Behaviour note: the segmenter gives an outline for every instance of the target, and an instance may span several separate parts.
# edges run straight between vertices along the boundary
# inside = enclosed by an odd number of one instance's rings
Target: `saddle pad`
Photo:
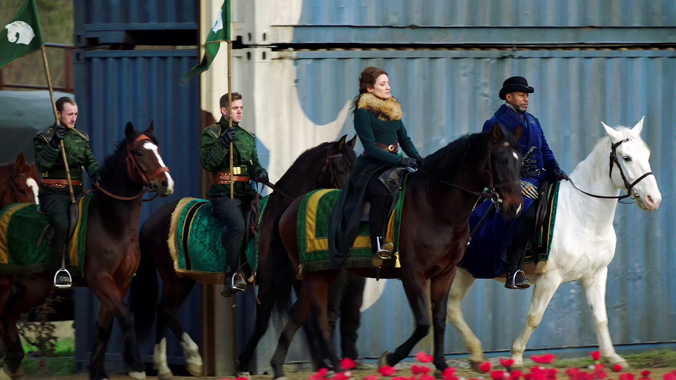
[[[299,250],[300,262],[303,271],[311,272],[320,270],[335,269],[331,263],[328,247],[328,233],[330,216],[342,190],[332,189],[320,189],[306,194],[300,203],[297,219],[297,238]],[[373,268],[372,263],[371,240],[369,234],[368,222],[362,222],[356,239],[346,258],[339,268]],[[385,239],[394,243],[394,251],[398,256],[400,229],[405,187],[402,188],[397,199],[396,206],[389,219]],[[383,265],[395,265],[394,254],[393,259],[385,261]]]
[[[182,198],[174,210],[171,217],[171,228],[168,243],[169,250],[174,264],[174,269],[179,276],[185,276],[204,283],[213,284],[223,284],[226,259],[226,252],[222,244],[221,237],[223,226],[219,219],[213,215],[211,201],[197,198]],[[246,254],[249,265],[254,272],[257,266],[258,252],[257,239],[251,239],[247,247]],[[260,199],[259,225],[269,196]]]
[[[0,213],[0,274],[30,274],[53,270],[51,249],[46,238],[43,233],[48,225],[48,217],[38,211],[38,205],[30,203],[17,203],[5,207]],[[66,263],[67,267],[72,274],[83,277],[84,272],[86,234],[87,230],[88,208],[92,194],[88,194],[78,200],[79,216],[73,235],[68,242]]]

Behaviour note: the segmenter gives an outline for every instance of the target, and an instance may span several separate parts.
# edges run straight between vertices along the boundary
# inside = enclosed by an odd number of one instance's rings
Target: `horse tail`
[[[141,260],[135,276],[133,277],[129,293],[129,304],[135,318],[136,336],[140,343],[145,341],[151,336],[152,328],[154,324],[156,315],[159,290],[155,260],[153,256],[152,248],[149,243],[149,237],[145,222],[139,234],[139,241],[141,253]]]
[[[273,298],[275,301],[273,312],[273,320],[276,327],[282,326],[289,314],[292,303],[292,292],[294,287],[301,282],[295,279],[295,271],[284,247],[278,230],[279,218],[283,212],[280,212],[276,221],[271,243],[271,268],[275,268],[275,274],[272,278],[273,285],[272,288],[274,293]]]

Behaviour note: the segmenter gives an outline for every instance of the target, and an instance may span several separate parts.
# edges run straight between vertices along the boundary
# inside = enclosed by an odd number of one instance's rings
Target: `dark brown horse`
[[[492,197],[500,206],[501,215],[509,219],[516,217],[522,206],[519,172],[522,160],[516,138],[496,125],[490,132],[464,136],[426,158],[422,169],[410,175],[407,181],[400,232],[399,248],[401,268],[387,267],[380,268],[380,278],[397,278],[401,280],[415,319],[413,335],[392,353],[385,353],[378,364],[394,365],[406,357],[412,349],[428,332],[430,325],[426,295],[426,281],[431,280],[432,319],[434,328],[434,362],[437,369],[442,372],[447,366],[444,360],[444,333],[448,293],[458,264],[464,253],[470,233],[468,219],[474,204],[485,187],[492,190]],[[283,364],[293,336],[299,327],[304,324],[310,311],[318,313],[324,351],[331,360],[335,369],[340,367],[330,339],[327,315],[327,290],[338,269],[304,273],[302,289],[282,334],[271,362],[276,378],[283,378]],[[301,197],[289,206],[280,219],[280,235],[295,269],[300,265],[297,238],[297,221]],[[377,277],[377,268],[349,269],[356,274],[368,277]]]
[[[247,372],[257,344],[267,329],[273,308],[279,303],[289,299],[294,274],[278,235],[278,223],[280,215],[295,197],[317,188],[342,188],[347,181],[356,163],[354,150],[355,138],[349,141],[343,136],[339,141],[323,143],[305,152],[300,156],[275,185],[276,190],[271,193],[261,221],[259,236],[258,270],[256,274],[257,296],[260,302],[257,307],[255,327],[252,335],[238,359],[238,372]],[[171,216],[179,201],[162,206],[146,219],[140,233],[140,240],[142,255],[141,263],[130,292],[130,304],[136,316],[137,335],[140,341],[148,336],[157,312],[154,364],[160,379],[170,379],[173,375],[166,361],[166,336],[169,328],[180,341],[186,358],[186,369],[195,376],[202,376],[202,361],[195,343],[182,328],[175,316],[196,283],[192,278],[177,276],[167,243]],[[158,291],[156,269],[163,280],[162,295],[158,306],[157,301]]]
[[[76,285],[89,287],[100,300],[96,343],[89,365],[90,379],[97,380],[108,378],[104,370],[104,357],[114,318],[118,320],[126,344],[132,355],[126,358],[132,378],[145,378],[144,367],[136,342],[133,316],[122,300],[140,260],[138,241],[138,229],[143,194],[146,187],[164,196],[173,193],[173,181],[160,156],[152,125],[144,133],[137,133],[129,122],[125,131],[126,138],[121,141],[114,153],[106,159],[101,172],[101,183],[89,202],[85,251],[84,278],[73,278]],[[20,315],[43,302],[52,289],[53,270],[48,272],[5,275],[0,275],[0,317],[5,366],[4,370],[14,379],[24,379],[25,375],[20,366],[24,353],[17,331],[16,323]]]
[[[23,153],[19,153],[15,162],[0,164],[0,210],[11,203],[38,203],[39,186],[40,182],[35,164],[28,164]]]

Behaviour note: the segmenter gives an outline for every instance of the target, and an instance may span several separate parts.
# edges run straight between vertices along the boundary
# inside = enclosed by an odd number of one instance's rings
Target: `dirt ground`
[[[457,366],[456,375],[460,380],[465,379],[490,379],[490,374],[481,374],[468,369],[459,369]],[[676,370],[675,368],[652,368],[649,377],[652,380],[662,380],[665,374]],[[88,374],[79,374],[79,375],[64,377],[31,377],[35,379],[48,380],[62,380],[66,379],[73,380],[89,380]],[[287,380],[305,380],[315,373],[312,372],[286,372]],[[375,367],[372,369],[368,369],[353,371],[353,379],[357,380],[361,380],[368,376],[377,374]],[[393,376],[402,376],[410,378],[413,375],[409,365],[404,364],[396,367],[397,371]],[[617,380],[622,372],[616,374],[607,368],[608,377],[603,380]],[[110,380],[126,380],[131,378],[123,375],[110,373]],[[251,380],[272,380],[272,375],[256,375],[251,377]],[[632,373],[637,380],[641,375],[641,371],[646,370],[643,368],[635,368],[628,372]],[[569,377],[565,373],[565,369],[559,369],[559,379],[566,379]],[[202,379],[220,379],[227,378],[235,380],[233,375],[228,377],[202,377]],[[197,379],[194,377],[174,377],[175,380],[192,380]],[[158,379],[155,376],[148,376],[147,379],[151,380]],[[384,380],[388,378],[379,375],[378,380]],[[0,380],[6,379],[0,375]],[[584,371],[590,372],[588,368]]]

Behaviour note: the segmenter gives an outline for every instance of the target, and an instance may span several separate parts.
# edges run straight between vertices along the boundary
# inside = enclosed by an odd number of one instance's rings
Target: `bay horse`
[[[98,323],[94,346],[89,366],[90,380],[100,380],[109,378],[104,370],[104,357],[112,329],[113,319],[116,318],[122,330],[125,342],[132,355],[126,358],[130,376],[137,378],[145,378],[144,366],[136,343],[133,315],[124,303],[123,299],[140,260],[138,240],[138,230],[143,194],[148,189],[162,195],[173,194],[174,182],[160,155],[152,124],[142,133],[136,132],[130,122],[125,130],[125,137],[111,155],[107,157],[100,172],[101,180],[89,201],[85,249],[84,278],[73,277],[75,286],[88,286],[101,301],[98,312]],[[52,291],[52,270],[40,273],[0,275],[0,317],[4,359],[4,370],[13,379],[24,379],[25,375],[20,365],[24,355],[16,324],[21,314],[43,302]]]
[[[284,251],[278,236],[278,221],[281,213],[297,196],[318,188],[342,188],[347,182],[356,162],[354,148],[356,137],[346,142],[346,135],[335,142],[325,142],[302,153],[274,186],[261,220],[258,238],[259,246],[257,270],[255,278],[258,286],[255,328],[252,335],[238,358],[237,372],[241,374],[248,374],[251,360],[258,342],[267,330],[272,310],[289,299],[293,283],[293,270]],[[169,328],[181,343],[186,360],[186,369],[194,376],[202,376],[202,362],[197,345],[183,329],[175,316],[197,281],[177,274],[167,245],[171,215],[179,201],[175,201],[162,206],[147,218],[140,232],[141,262],[130,293],[130,305],[136,316],[137,335],[141,341],[149,336],[157,313],[157,319],[153,362],[160,379],[170,379],[173,375],[166,361],[166,336]],[[160,274],[162,280],[162,294],[158,305],[158,286],[156,272]]]
[[[23,153],[19,153],[15,161],[10,163],[0,164],[0,210],[11,203],[39,203],[38,197],[40,181],[35,164],[28,164]]]
[[[399,245],[401,268],[388,267],[355,269],[347,268],[351,272],[367,277],[400,278],[415,319],[413,334],[393,352],[383,354],[378,365],[394,365],[404,359],[418,342],[428,333],[430,326],[426,293],[427,281],[431,281],[432,318],[434,330],[434,364],[440,372],[448,367],[444,359],[444,337],[446,305],[450,286],[457,266],[464,253],[470,233],[468,220],[474,204],[480,196],[488,196],[484,189],[488,188],[503,217],[510,219],[518,215],[523,205],[518,171],[522,160],[515,136],[496,125],[491,131],[464,136],[425,158],[422,168],[408,176],[403,206]],[[271,362],[275,379],[284,378],[283,366],[288,349],[295,332],[305,323],[311,310],[318,315],[321,332],[320,344],[335,369],[341,368],[330,338],[327,314],[327,294],[329,283],[338,275],[339,268],[310,272],[303,271],[302,288],[281,336]],[[295,269],[300,269],[297,229],[299,206],[303,198],[299,198],[282,214],[279,225],[281,239]]]
[[[622,128],[616,130],[602,123],[607,135],[599,140],[590,154],[578,164],[570,176],[570,181],[561,181],[557,200],[555,222],[548,261],[543,272],[535,273],[534,266],[526,266],[526,273],[531,283],[535,284],[524,327],[510,348],[515,367],[523,367],[523,353],[529,338],[542,319],[544,313],[555,292],[562,283],[580,280],[585,290],[603,360],[613,365],[618,364],[628,369],[627,361],[615,352],[609,334],[605,298],[608,267],[615,254],[616,236],[613,225],[613,219],[620,196],[622,190],[627,192],[626,197],[631,197],[640,208],[647,210],[656,210],[661,202],[661,195],[649,163],[650,150],[640,136],[643,125],[643,117],[632,129]],[[470,362],[475,369],[484,361],[481,343],[462,317],[461,303],[475,280],[469,272],[460,267],[451,288],[448,306],[448,318],[457,329],[468,349]],[[504,282],[504,276],[498,280]]]

